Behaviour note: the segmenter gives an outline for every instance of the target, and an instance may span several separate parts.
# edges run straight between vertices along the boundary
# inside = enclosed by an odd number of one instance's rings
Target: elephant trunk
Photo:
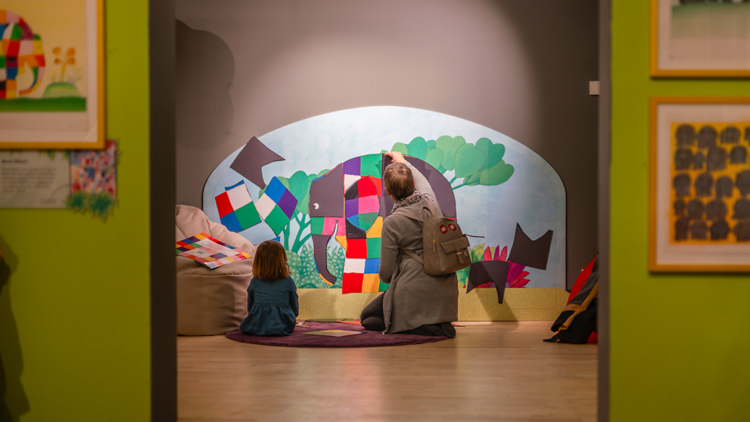
[[[333,285],[336,281],[336,277],[330,274],[327,267],[327,245],[330,239],[331,235],[313,234],[312,237],[315,261],[318,271],[322,277],[328,284]]]

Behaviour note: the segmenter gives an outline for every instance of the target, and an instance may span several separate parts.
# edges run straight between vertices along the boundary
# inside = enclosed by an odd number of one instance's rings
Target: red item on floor
[[[579,293],[582,288],[584,284],[591,274],[594,264],[598,256],[595,256],[592,260],[581,272],[577,277],[568,299],[568,303]],[[596,332],[592,332],[588,340],[588,343],[598,343],[598,337]]]

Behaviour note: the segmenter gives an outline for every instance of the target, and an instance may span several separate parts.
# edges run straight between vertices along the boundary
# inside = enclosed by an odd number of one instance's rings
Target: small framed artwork
[[[750,0],[651,0],[651,75],[655,77],[750,77],[750,6]]]
[[[650,238],[649,267],[651,271],[684,272],[750,272],[750,133],[750,97],[706,98],[660,98],[651,98],[650,171]]]
[[[104,107],[103,0],[0,0],[0,149],[101,149],[105,146]]]

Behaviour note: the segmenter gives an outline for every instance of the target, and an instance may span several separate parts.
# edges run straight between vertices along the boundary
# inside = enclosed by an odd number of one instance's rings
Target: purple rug
[[[405,334],[383,334],[373,331],[368,331],[358,325],[343,323],[323,323],[307,321],[303,324],[309,327],[296,327],[291,336],[277,337],[263,337],[246,335],[239,331],[226,332],[226,337],[232,340],[245,343],[273,346],[298,347],[374,347],[408,345],[437,342],[448,339],[443,336],[425,336]],[[336,337],[316,335],[302,335],[307,331],[334,330],[363,331],[364,334]]]

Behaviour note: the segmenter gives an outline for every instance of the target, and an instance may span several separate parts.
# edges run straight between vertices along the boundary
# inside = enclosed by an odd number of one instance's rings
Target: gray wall
[[[407,106],[445,113],[481,124],[512,137],[538,153],[557,170],[566,186],[568,206],[568,286],[597,251],[597,98],[588,96],[588,80],[597,80],[598,50],[598,0],[231,0],[177,0],[177,60],[177,126],[177,203],[201,206],[201,189],[212,169],[254,135],[259,136],[290,123],[337,110],[374,105]]]

